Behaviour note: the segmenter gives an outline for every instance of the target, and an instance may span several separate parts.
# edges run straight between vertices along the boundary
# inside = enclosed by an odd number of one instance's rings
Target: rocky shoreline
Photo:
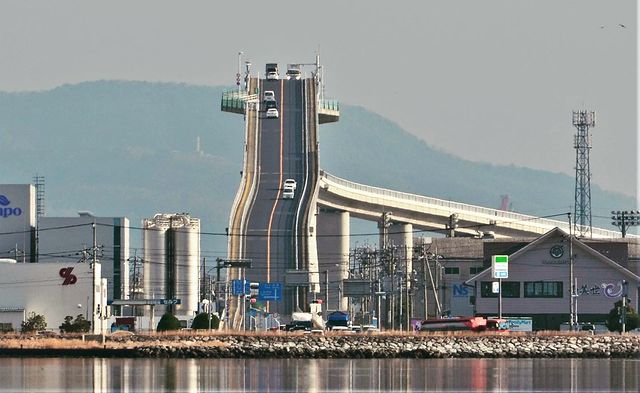
[[[59,339],[56,346],[37,345],[38,338],[23,339],[30,345],[16,345],[20,340],[14,337],[11,344],[0,336],[0,357],[121,357],[144,358],[640,358],[640,335],[621,336],[617,335],[527,335],[513,336],[507,335],[463,336],[407,335],[333,335],[323,336],[301,335],[180,335],[147,335],[121,337],[108,336],[104,344],[93,342],[91,346],[64,345],[64,339]]]

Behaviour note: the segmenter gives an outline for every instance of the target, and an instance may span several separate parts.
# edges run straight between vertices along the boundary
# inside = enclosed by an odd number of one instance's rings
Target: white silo
[[[162,299],[167,298],[167,288],[166,284],[167,276],[167,264],[166,235],[167,231],[170,227],[170,221],[167,215],[157,214],[151,219],[147,219],[143,220],[143,245],[144,249],[143,254],[143,286],[144,298],[151,299]],[[155,311],[158,313],[164,313],[165,307],[158,307]]]
[[[173,272],[173,293],[175,297],[181,299],[181,304],[175,307],[176,314],[183,315],[195,315],[198,309],[199,297],[199,279],[200,243],[200,219],[192,218],[185,214],[179,214],[174,216],[171,222],[171,234],[173,237],[173,245],[174,255],[173,264],[174,268]]]
[[[200,228],[200,219],[192,218],[187,214],[157,214],[151,219],[143,220],[144,266],[144,297],[148,299],[180,299],[181,304],[167,308],[159,306],[154,309],[156,316],[169,310],[174,314],[180,316],[194,316],[198,309],[199,295]]]

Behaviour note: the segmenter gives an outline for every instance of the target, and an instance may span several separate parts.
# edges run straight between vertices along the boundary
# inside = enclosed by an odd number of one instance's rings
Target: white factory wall
[[[24,258],[27,262],[35,260],[35,227],[36,223],[35,212],[35,188],[29,184],[0,184],[0,258],[15,258],[15,254],[12,250],[16,248],[20,250],[16,259],[21,260]]]
[[[129,298],[129,220],[125,217],[104,217],[81,216],[77,217],[41,217],[39,221],[39,262],[61,262],[74,263],[81,260],[81,249],[91,249],[93,243],[92,222],[96,221],[96,230],[97,244],[103,246],[102,253],[98,258],[102,266],[102,274],[108,283],[107,296],[109,300]]]
[[[24,310],[23,316],[27,317],[32,312],[43,315],[47,324],[47,329],[57,330],[64,321],[64,317],[69,315],[75,318],[79,314],[93,318],[92,324],[95,334],[99,332],[100,325],[99,312],[105,309],[106,303],[104,298],[100,273],[101,265],[96,263],[95,282],[90,263],[72,263],[0,263],[0,310]],[[0,312],[0,323],[12,322],[14,330],[20,331],[20,321],[16,323],[15,312]],[[95,296],[95,313],[93,313],[93,297]]]

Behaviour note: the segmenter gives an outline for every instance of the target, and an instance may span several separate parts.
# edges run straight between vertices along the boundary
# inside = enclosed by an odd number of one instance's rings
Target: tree
[[[609,313],[607,321],[607,326],[610,331],[614,331],[621,332],[622,330],[622,299],[614,303],[614,307]],[[640,316],[636,312],[630,305],[628,301],[626,305],[626,317],[625,330],[628,331],[636,328],[640,326]]]
[[[160,320],[157,326],[157,332],[165,331],[169,331],[178,330],[181,328],[179,320],[175,316],[170,313],[165,313]]]
[[[194,319],[191,326],[192,329],[209,329],[209,315],[211,315],[211,330],[217,330],[219,326],[219,317],[215,314],[203,313],[199,313]]]
[[[91,324],[82,314],[78,314],[74,321],[72,316],[66,316],[63,323],[58,327],[62,333],[87,332],[90,330]]]
[[[45,330],[47,326],[45,319],[43,315],[37,314],[34,312],[29,312],[28,316],[26,321],[22,322],[21,327],[21,333],[31,333],[43,330]]]

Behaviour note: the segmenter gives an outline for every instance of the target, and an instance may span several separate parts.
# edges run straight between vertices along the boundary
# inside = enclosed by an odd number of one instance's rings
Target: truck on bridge
[[[279,79],[278,63],[267,63],[265,69],[266,80],[267,79]]]

